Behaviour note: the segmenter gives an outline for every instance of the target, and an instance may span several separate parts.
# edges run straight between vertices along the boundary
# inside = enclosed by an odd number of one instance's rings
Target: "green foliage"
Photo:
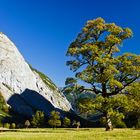
[[[113,116],[115,117],[112,116],[111,118],[113,126],[113,128],[127,128],[127,127],[124,121],[123,121],[121,116],[119,114],[119,117]],[[106,126],[106,119],[107,118],[104,117],[100,118],[101,127],[102,126]]]
[[[130,107],[129,102],[129,101],[126,95],[121,95],[117,94],[119,95],[113,95],[115,96],[108,98],[107,96],[106,98],[100,95],[99,95],[95,98],[81,98],[77,100],[77,106],[80,112],[83,113],[87,113],[89,114],[98,112],[104,116],[104,121],[102,119],[102,123],[103,122],[107,123],[109,119],[113,125],[113,127],[119,127],[119,125],[123,124],[122,119],[124,119],[124,113],[131,111],[132,108]]]
[[[127,128],[127,127],[124,121],[118,121],[114,123],[114,127],[117,128]]]
[[[0,110],[2,110],[6,112],[8,112],[8,108],[4,99],[1,93],[0,94]]]
[[[4,118],[7,117],[9,117],[9,113],[8,115],[9,111],[8,107],[1,93],[0,94],[0,123],[2,123]]]
[[[63,127],[69,127],[71,123],[71,120],[69,118],[65,117],[63,120]]]
[[[4,126],[4,128],[8,128],[9,129],[10,128],[10,124],[9,123],[5,123]]]
[[[127,89],[126,90],[129,101],[129,104],[131,104],[131,108],[133,109],[130,109],[134,112],[132,113],[136,113],[135,114],[138,118],[140,115],[140,82],[136,82],[132,84],[130,85],[132,86],[127,87]]]
[[[137,127],[136,126],[139,121],[140,111],[140,82],[138,81],[136,82],[135,82],[125,89],[125,91],[129,100],[129,105],[131,109],[128,114],[127,112],[126,114],[127,118],[126,119],[126,123],[127,123],[129,127],[133,127],[133,126]]]
[[[16,124],[14,123],[13,122],[10,126],[10,129],[15,129],[16,128]]]
[[[74,42],[72,42],[67,51],[67,56],[71,57],[71,61],[67,61],[67,65],[75,72],[75,77],[71,78],[69,77],[66,81],[66,85],[70,92],[71,92],[70,88],[78,92],[81,92],[85,90],[90,90],[83,86],[79,85],[77,81],[84,81],[91,86],[90,91],[91,91],[97,94],[101,94],[105,97],[115,95],[123,91],[123,89],[132,83],[140,77],[140,57],[134,54],[126,53],[120,56],[115,54],[120,51],[120,47],[124,40],[128,38],[132,37],[132,31],[128,28],[124,28],[120,27],[113,23],[106,23],[103,18],[98,18],[93,20],[89,20],[81,32],[77,37]]]
[[[140,119],[138,119],[136,126],[136,128],[140,128]]]
[[[107,122],[115,120],[121,120],[124,118],[123,111],[127,111],[133,108],[131,108],[128,103],[128,100],[126,96],[121,95],[125,90],[127,88],[136,81],[140,78],[140,56],[135,54],[127,53],[120,55],[116,54],[120,51],[120,47],[126,39],[131,38],[133,33],[130,28],[124,28],[119,26],[114,23],[109,23],[105,22],[105,20],[101,18],[96,19],[87,21],[86,25],[84,27],[77,37],[70,45],[67,52],[67,56],[70,57],[70,61],[67,61],[67,64],[74,73],[75,73],[74,77],[70,77],[66,80],[66,84],[65,91],[68,92],[73,93],[91,92],[98,95],[95,99],[79,99],[77,104],[80,112],[86,113],[89,112],[94,112],[98,111],[102,113],[106,118]],[[137,106],[137,102],[135,105]]]
[[[44,112],[40,111],[36,111],[35,115],[32,116],[32,120],[31,121],[32,127],[43,127],[44,125],[45,119]]]
[[[78,107],[80,112],[86,112],[84,111],[90,112],[94,112],[98,111],[103,113],[107,113],[112,116],[115,115],[116,117],[119,109],[127,110],[127,112],[130,108],[129,107],[129,102],[127,96],[126,96],[122,94],[123,95],[119,94],[121,95],[114,95],[113,97],[107,98],[108,97],[104,98],[104,97],[100,95],[96,96],[96,98],[81,98],[77,100],[77,107]],[[116,110],[116,112],[113,111]]]
[[[50,126],[54,128],[59,127],[61,126],[60,113],[56,111],[52,111],[48,122]]]
[[[0,121],[0,127],[3,127],[3,125]]]

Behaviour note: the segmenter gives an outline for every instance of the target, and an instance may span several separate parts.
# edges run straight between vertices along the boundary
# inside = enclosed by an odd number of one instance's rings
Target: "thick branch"
[[[106,91],[106,84],[104,83],[102,83],[102,93],[103,97],[106,97],[107,92]]]
[[[120,78],[120,80],[118,81],[122,82],[129,76],[131,75],[129,74],[125,75],[124,77]]]
[[[136,77],[129,82],[124,85],[123,86],[123,87],[119,89],[117,87],[116,91],[114,91],[111,93],[107,94],[107,97],[115,95],[122,91],[124,89],[131,84],[140,77]]]
[[[88,63],[86,62],[82,63],[79,65],[79,67],[72,71],[75,72],[81,67],[86,64]]]

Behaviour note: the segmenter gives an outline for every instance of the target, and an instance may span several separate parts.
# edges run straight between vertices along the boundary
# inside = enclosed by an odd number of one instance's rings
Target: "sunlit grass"
[[[97,128],[95,129],[78,129],[80,130],[72,129],[35,129],[21,129],[17,131],[19,132],[0,132],[0,140],[140,140],[140,130],[124,129],[115,129],[112,131],[108,132],[104,131],[106,130],[101,128]]]

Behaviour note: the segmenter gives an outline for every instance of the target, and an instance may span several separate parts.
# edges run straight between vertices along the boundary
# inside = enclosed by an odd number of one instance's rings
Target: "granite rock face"
[[[35,109],[42,110],[46,113],[50,111],[55,108],[59,109],[63,111],[68,111],[71,109],[71,105],[62,93],[58,91],[58,88],[54,86],[51,80],[47,79],[46,83],[44,80],[37,71],[32,69],[26,62],[16,47],[10,40],[7,36],[2,33],[0,33],[0,91],[9,105],[13,107],[15,111],[17,111],[22,114],[27,115],[31,115]]]

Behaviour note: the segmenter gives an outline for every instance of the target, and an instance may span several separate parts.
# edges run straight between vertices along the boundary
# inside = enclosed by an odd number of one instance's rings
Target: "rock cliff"
[[[14,110],[22,114],[26,115],[30,115],[32,114],[34,110],[42,110],[46,113],[48,113],[55,108],[59,110],[65,111],[69,111],[71,109],[71,105],[65,97],[58,89],[49,78],[40,72],[30,67],[26,62],[14,44],[10,40],[7,36],[2,33],[0,33],[0,91],[7,102]]]

